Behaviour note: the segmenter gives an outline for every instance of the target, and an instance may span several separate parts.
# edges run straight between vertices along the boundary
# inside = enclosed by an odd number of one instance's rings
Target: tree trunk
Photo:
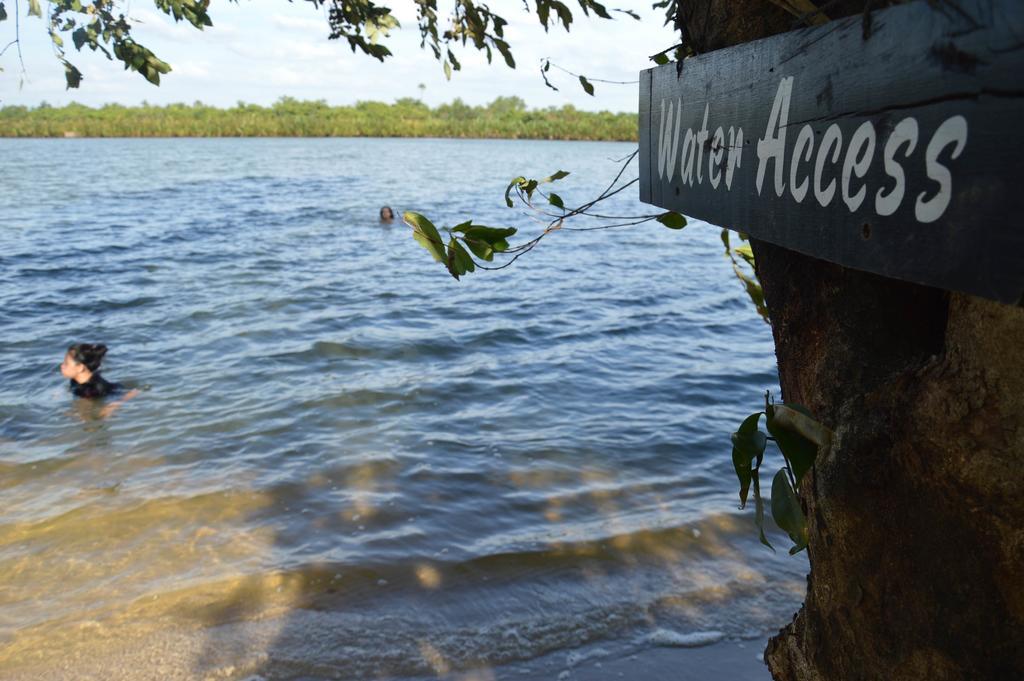
[[[753,249],[772,320],[783,400],[804,404],[836,434],[832,448],[820,455],[802,488],[810,535],[808,592],[802,610],[770,643],[765,655],[774,678],[781,681],[1000,679],[1024,678],[1024,480],[1015,469],[1024,459],[1024,309],[854,271],[755,240]],[[680,18],[696,51],[708,51],[788,30],[794,18],[766,0],[691,0],[680,7]],[[842,2],[830,9],[831,19],[863,9],[863,2]]]
[[[758,242],[754,249],[772,320],[784,399],[804,404],[836,434],[831,451],[821,453],[802,490],[809,525],[811,570],[805,604],[792,623],[770,642],[766,656],[774,677],[780,681],[993,679],[1024,678],[1024,512],[1020,503],[1024,487],[1015,468],[1024,457],[1024,309],[855,272]]]

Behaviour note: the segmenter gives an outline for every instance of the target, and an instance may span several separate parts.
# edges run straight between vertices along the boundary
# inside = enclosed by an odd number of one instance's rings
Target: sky
[[[493,65],[471,48],[456,53],[464,68],[448,81],[430,49],[422,49],[412,0],[393,0],[389,3],[402,26],[383,42],[395,54],[384,63],[351,51],[346,42],[329,40],[325,10],[302,0],[246,0],[213,2],[209,11],[215,25],[201,32],[186,23],[177,23],[143,0],[125,3],[135,38],[174,68],[156,88],[120,64],[91,51],[77,52],[66,35],[69,58],[86,76],[78,90],[66,90],[63,68],[56,58],[42,19],[25,16],[28,2],[20,1],[23,71],[14,45],[0,57],[0,106],[79,103],[86,105],[191,102],[230,107],[240,101],[266,105],[284,96],[341,105],[370,100],[389,102],[402,97],[417,97],[432,106],[459,98],[470,104],[484,104],[499,96],[519,95],[531,107],[572,105],[584,110],[637,111],[638,84],[613,85],[596,82],[596,97],[585,94],[575,78],[552,68],[548,76],[560,91],[546,88],[538,70],[542,59],[593,79],[636,81],[640,70],[654,65],[647,57],[678,42],[670,28],[663,25],[663,11],[651,9],[651,0],[621,0],[616,6],[638,12],[641,22],[617,13],[614,21],[584,17],[574,4],[572,32],[552,27],[547,35],[535,15],[525,12],[522,0],[492,0],[490,7],[510,21],[505,32],[518,66],[511,71],[496,52]],[[7,0],[8,20],[0,24],[0,49],[15,38],[14,0]],[[448,8],[450,1],[440,0],[439,8]]]

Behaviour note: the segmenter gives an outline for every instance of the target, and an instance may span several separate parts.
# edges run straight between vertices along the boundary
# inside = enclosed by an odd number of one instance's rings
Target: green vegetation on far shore
[[[323,137],[327,136],[485,138],[636,141],[637,135],[636,114],[581,111],[571,106],[530,110],[519,97],[499,97],[486,106],[470,106],[458,100],[432,108],[417,99],[403,98],[392,104],[364,101],[351,106],[330,106],[324,101],[299,101],[285,96],[269,107],[241,103],[228,110],[200,104],[143,105],[132,107],[110,104],[97,109],[74,103],[59,108],[43,104],[37,107],[9,106],[0,108],[0,137]]]

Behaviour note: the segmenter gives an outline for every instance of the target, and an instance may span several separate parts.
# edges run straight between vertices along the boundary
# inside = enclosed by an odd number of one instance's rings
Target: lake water
[[[758,545],[751,507],[739,512],[728,436],[778,382],[770,330],[757,316],[722,252],[717,228],[697,223],[678,233],[655,224],[620,230],[554,233],[510,268],[454,280],[413,241],[407,226],[377,224],[379,206],[418,211],[448,225],[470,218],[536,235],[541,226],[501,199],[510,177],[572,170],[558,191],[569,205],[591,198],[611,180],[631,144],[563,142],[333,139],[155,140],[0,140],[0,679],[417,678],[473,669],[525,675],[552,658],[569,670],[585,659],[638,654],[657,646],[763,639],[789,620],[803,597],[806,561]],[[104,420],[95,405],[72,399],[56,368],[68,343],[106,342],[105,377],[142,388],[141,395]],[[601,206],[606,215],[650,214],[632,187]]]

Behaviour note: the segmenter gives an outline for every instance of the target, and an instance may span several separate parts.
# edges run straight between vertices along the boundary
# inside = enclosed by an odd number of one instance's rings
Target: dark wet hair
[[[381,219],[385,219],[385,216],[385,211],[389,212],[389,217],[387,219],[394,219],[394,212],[390,206],[382,206],[379,211],[379,215]]]
[[[79,363],[84,364],[89,371],[94,372],[98,370],[103,358],[107,351],[107,347],[102,344],[87,344],[81,343],[72,345],[67,349],[73,360]]]

